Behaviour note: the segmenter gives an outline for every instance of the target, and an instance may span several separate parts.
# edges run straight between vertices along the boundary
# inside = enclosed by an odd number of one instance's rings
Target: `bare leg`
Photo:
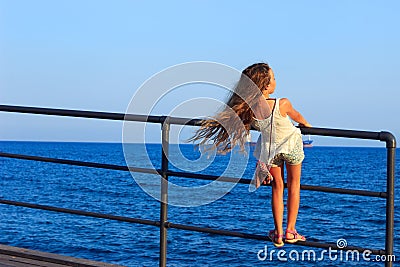
[[[284,186],[283,177],[283,165],[276,167],[271,167],[270,172],[274,178],[272,182],[272,198],[271,203],[272,207],[272,211],[274,219],[275,229],[277,230],[277,234],[283,234],[283,229],[282,225],[283,221],[283,210],[284,212],[283,197]],[[278,243],[282,242],[282,238],[280,238],[276,240]]]
[[[287,200],[287,229],[292,231],[296,229],[295,228],[299,207],[300,199],[300,186],[301,168],[302,164],[296,165],[290,165],[286,164],[287,172],[288,199]],[[293,238],[292,234],[288,234],[287,238]]]

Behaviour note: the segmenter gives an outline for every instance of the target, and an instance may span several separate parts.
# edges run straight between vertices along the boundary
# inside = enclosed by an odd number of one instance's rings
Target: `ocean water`
[[[0,243],[9,245],[130,266],[158,266],[159,244],[159,233],[157,227],[126,223],[4,205],[0,205]],[[0,158],[0,198],[4,199],[146,219],[158,220],[160,203],[140,188],[129,172],[108,170],[5,158]],[[308,191],[302,190],[297,229],[311,241],[335,243],[339,239],[346,239],[348,246],[358,246],[376,249],[385,249],[385,199]],[[277,264],[303,266],[315,266],[317,262],[310,260],[291,261],[287,255],[294,250],[301,252],[312,248],[286,244],[282,250],[286,252],[287,263],[276,258],[277,250],[268,242],[169,229],[167,266],[260,266]],[[381,148],[314,147],[305,150],[306,156],[303,167],[302,184],[377,191],[386,191],[386,149]],[[238,184],[222,198],[207,205],[195,207],[169,207],[168,216],[171,222],[264,235],[274,227],[270,205],[271,187],[264,187],[252,193],[248,191],[248,185]],[[29,142],[0,142],[0,151],[5,152],[122,165],[126,165],[121,144],[95,143]],[[188,161],[181,161],[171,169],[193,169],[200,153],[191,145],[171,145],[171,156],[180,151]],[[400,211],[400,188],[397,181],[395,192],[395,257],[400,261]],[[347,266],[384,266],[380,262],[333,260],[326,256],[318,265],[325,266],[340,265]],[[229,156],[214,156],[212,165],[198,172],[216,175],[224,172],[228,165]],[[148,144],[147,150],[153,165],[159,169],[161,147],[157,144]],[[170,177],[173,182],[187,186],[203,185],[209,182]],[[256,161],[249,152],[250,157],[242,176],[251,179]],[[265,250],[267,245],[268,256],[274,248],[276,252],[271,259],[260,260],[257,255],[260,250]],[[136,177],[146,176],[151,180],[157,181],[159,176],[135,173]],[[138,155],[135,166],[143,168],[142,155]],[[396,180],[399,176],[400,161],[398,156],[396,160]],[[317,254],[322,253],[321,249],[314,249]],[[176,197],[191,198],[187,195]]]

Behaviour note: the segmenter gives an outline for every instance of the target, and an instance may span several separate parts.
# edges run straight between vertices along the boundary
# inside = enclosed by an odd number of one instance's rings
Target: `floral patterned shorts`
[[[272,161],[272,167],[276,167],[280,166],[285,162],[290,165],[297,165],[301,163],[304,159],[305,155],[304,154],[302,139],[299,139],[296,144],[296,145],[293,150],[289,153],[280,153],[275,156]]]

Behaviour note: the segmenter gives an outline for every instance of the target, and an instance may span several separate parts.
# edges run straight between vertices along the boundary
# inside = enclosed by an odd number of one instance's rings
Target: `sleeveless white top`
[[[302,137],[300,129],[294,126],[288,115],[285,117],[280,114],[280,99],[276,99],[275,107],[273,113],[267,118],[261,120],[254,118],[252,125],[255,129],[262,133],[258,139],[254,154],[257,159],[269,165],[271,160],[277,155],[281,153],[290,153],[296,146],[297,142],[301,142]],[[271,125],[271,120],[272,122],[272,128]]]

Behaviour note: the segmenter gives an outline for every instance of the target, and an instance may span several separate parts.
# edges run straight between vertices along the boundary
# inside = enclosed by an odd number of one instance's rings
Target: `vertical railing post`
[[[385,245],[386,257],[385,267],[392,267],[392,263],[391,258],[393,254],[394,224],[394,196],[395,174],[395,151],[396,147],[392,145],[391,147],[387,146],[387,188],[386,211],[386,243]]]
[[[161,121],[162,125],[162,147],[161,170],[162,171],[161,184],[160,221],[160,252],[159,267],[166,267],[167,255],[167,229],[165,225],[168,219],[168,177],[167,173],[169,166],[169,162],[168,158],[169,152],[169,134],[170,128],[169,117],[162,117]]]

